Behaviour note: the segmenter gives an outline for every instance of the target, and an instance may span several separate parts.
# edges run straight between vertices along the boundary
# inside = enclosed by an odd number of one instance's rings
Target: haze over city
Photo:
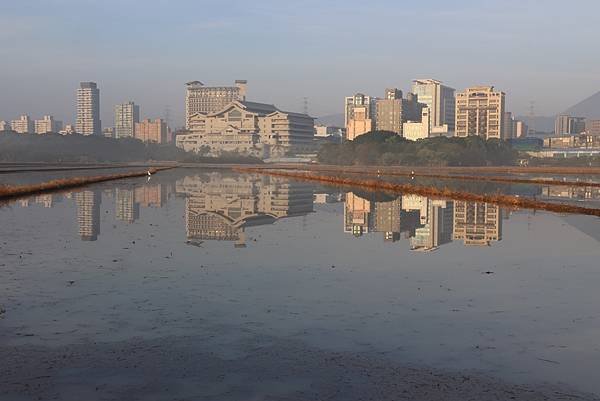
[[[563,1],[473,1],[469,0],[417,2],[379,1],[301,1],[292,3],[276,1],[185,1],[133,1],[30,0],[2,2],[0,17],[0,55],[2,62],[0,81],[0,118],[11,119],[25,112],[36,116],[50,114],[66,122],[74,120],[75,108],[73,97],[80,81],[96,81],[102,90],[101,119],[106,122],[113,120],[113,105],[132,100],[142,105],[142,117],[163,116],[168,104],[174,125],[184,125],[184,82],[197,79],[211,85],[227,85],[234,79],[249,80],[249,99],[276,104],[286,110],[302,111],[304,97],[308,97],[310,114],[316,117],[342,112],[342,97],[360,91],[377,95],[386,87],[396,87],[407,91],[414,78],[434,77],[457,89],[479,84],[492,85],[507,93],[507,106],[516,115],[528,115],[533,100],[537,116],[554,116],[600,89],[600,76],[596,72],[600,54],[595,49],[597,16],[600,12],[600,2],[588,0],[570,2],[568,9]]]

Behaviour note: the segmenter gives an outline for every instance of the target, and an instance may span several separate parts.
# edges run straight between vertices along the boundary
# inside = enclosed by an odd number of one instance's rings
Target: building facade
[[[77,92],[77,107],[76,128],[76,132],[83,135],[101,135],[100,104],[100,93],[96,83],[94,82],[81,82]]]
[[[188,123],[190,133],[177,136],[176,142],[177,146],[187,151],[217,155],[227,152],[233,152],[265,158],[285,155],[286,153],[312,150],[312,143],[314,136],[314,118],[304,114],[282,111],[272,105],[260,103],[243,101],[234,101],[218,112],[205,114],[200,112],[190,116]]]
[[[586,120],[586,127],[585,129],[588,135],[600,136],[600,120],[596,119],[588,119],[590,120]]]
[[[405,100],[401,91],[395,88],[389,88],[385,90],[385,97],[376,102],[376,115],[375,122],[376,130],[383,131],[393,132],[399,135],[403,135],[403,123],[408,121],[419,122],[421,118],[422,105],[418,103],[416,95],[409,93]]]
[[[142,121],[135,124],[135,138],[140,140],[144,142],[150,142],[162,144],[167,143],[168,139],[168,128],[166,122],[162,119],[157,119],[153,121],[148,119]]]
[[[505,139],[504,121],[505,105],[505,93],[494,90],[494,86],[480,86],[468,88],[456,95],[456,108],[455,135],[459,137],[464,137],[477,135],[489,139]]]
[[[581,117],[575,117],[567,115],[558,115],[555,121],[555,135],[561,135],[568,134],[572,135],[579,134],[585,131],[586,127],[586,123],[585,118]]]
[[[377,98],[376,98],[359,93],[345,98],[345,117],[346,139],[353,140],[358,136],[374,130],[375,128],[376,108]]]
[[[10,130],[11,128],[9,123],[3,120],[0,120],[0,131]]]
[[[115,118],[114,137],[118,139],[123,138],[134,137],[135,129],[136,124],[140,122],[140,111],[139,106],[134,104],[134,102],[130,101],[115,106]]]
[[[513,121],[514,129],[513,127],[514,137],[517,138],[524,138],[528,135],[529,127],[523,121],[519,120],[515,120]]]
[[[443,134],[452,134],[455,130],[455,89],[442,84],[442,82],[434,79],[418,79],[413,81],[412,91],[418,98],[419,103],[425,104],[430,110],[430,122],[432,132],[437,132]]]
[[[233,101],[246,101],[247,80],[235,80],[235,86],[223,86],[211,87],[205,86],[201,81],[193,81],[186,83],[186,97],[185,101],[186,113],[186,129],[190,129],[189,120],[191,116],[197,113],[208,114],[216,112],[220,110]]]
[[[407,122],[403,123],[403,137],[409,140],[415,141],[415,140],[428,138],[432,135],[431,130],[430,109],[426,107],[422,109],[421,118],[421,122]]]
[[[18,133],[34,133],[34,123],[32,119],[27,115],[21,115],[18,119],[12,120],[10,125],[12,130]]]
[[[35,120],[34,125],[35,134],[57,133],[62,130],[62,121],[54,120],[53,116],[47,115],[39,120]]]

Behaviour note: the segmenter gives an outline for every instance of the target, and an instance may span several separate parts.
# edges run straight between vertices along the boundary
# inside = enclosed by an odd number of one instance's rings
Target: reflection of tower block
[[[237,241],[235,242],[234,247],[235,248],[246,248],[246,246],[245,231],[242,229],[240,229],[239,233],[239,237]]]

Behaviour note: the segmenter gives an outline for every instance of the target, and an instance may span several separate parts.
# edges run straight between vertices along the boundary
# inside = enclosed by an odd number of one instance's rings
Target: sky
[[[0,119],[10,120],[25,112],[36,119],[47,113],[70,124],[75,118],[75,93],[80,81],[96,81],[100,89],[103,127],[114,125],[113,105],[131,100],[140,105],[142,118],[163,118],[168,105],[174,126],[183,125],[185,82],[198,79],[208,85],[231,85],[235,79],[248,79],[248,99],[274,104],[283,110],[302,111],[304,97],[308,98],[309,113],[314,116],[343,113],[343,97],[359,92],[382,97],[386,86],[409,90],[413,78],[435,78],[459,90],[475,85],[493,85],[507,94],[507,108],[518,115],[529,114],[530,102],[535,102],[535,115],[554,115],[600,90],[600,57],[597,41],[600,36],[600,0],[430,0],[426,1],[378,0],[255,0],[0,0]]]

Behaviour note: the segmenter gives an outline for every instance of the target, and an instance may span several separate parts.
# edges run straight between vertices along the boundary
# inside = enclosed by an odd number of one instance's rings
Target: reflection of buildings
[[[600,200],[600,188],[596,187],[578,187],[558,186],[548,186],[542,187],[542,197],[553,199],[562,199],[585,200]]]
[[[77,218],[79,226],[79,233],[83,241],[95,241],[100,233],[100,215],[101,193],[98,191],[88,191],[90,190],[75,193],[75,199],[77,206]]]
[[[210,173],[207,182],[200,177],[187,177],[177,183],[177,192],[187,193],[185,214],[187,239],[191,243],[206,240],[214,240],[237,241],[236,246],[245,246],[245,227],[269,224],[281,218],[306,214],[313,211],[313,193],[311,184],[290,182],[280,178],[244,176],[235,175],[229,176],[218,173]]]
[[[134,191],[133,189],[116,188],[115,195],[115,213],[117,219],[128,223],[132,223],[139,218],[139,204],[135,202]]]
[[[423,225],[415,229],[415,235],[410,239],[411,249],[421,251],[429,251],[437,249],[441,245],[448,243],[452,241],[453,227],[453,211],[454,205],[452,201],[434,200],[426,198],[426,216],[424,220],[422,214],[420,217]]]
[[[134,196],[135,202],[139,204],[140,207],[153,207],[158,208],[162,207],[166,203],[167,195],[167,189],[165,185],[159,184],[153,185],[146,185],[134,188]]]
[[[502,212],[499,206],[493,204],[463,201],[454,201],[454,234],[453,238],[457,240],[463,240],[465,245],[490,245],[492,241],[500,241],[502,238]]]
[[[380,232],[384,234],[384,240],[389,241],[397,241],[400,237],[400,233],[411,229],[404,226],[404,223],[409,220],[404,218],[402,210],[402,198],[397,198],[392,200],[378,201],[371,201],[363,198],[351,192],[346,194],[346,200],[344,206],[344,232],[351,233],[355,236],[359,236],[371,232]]]

